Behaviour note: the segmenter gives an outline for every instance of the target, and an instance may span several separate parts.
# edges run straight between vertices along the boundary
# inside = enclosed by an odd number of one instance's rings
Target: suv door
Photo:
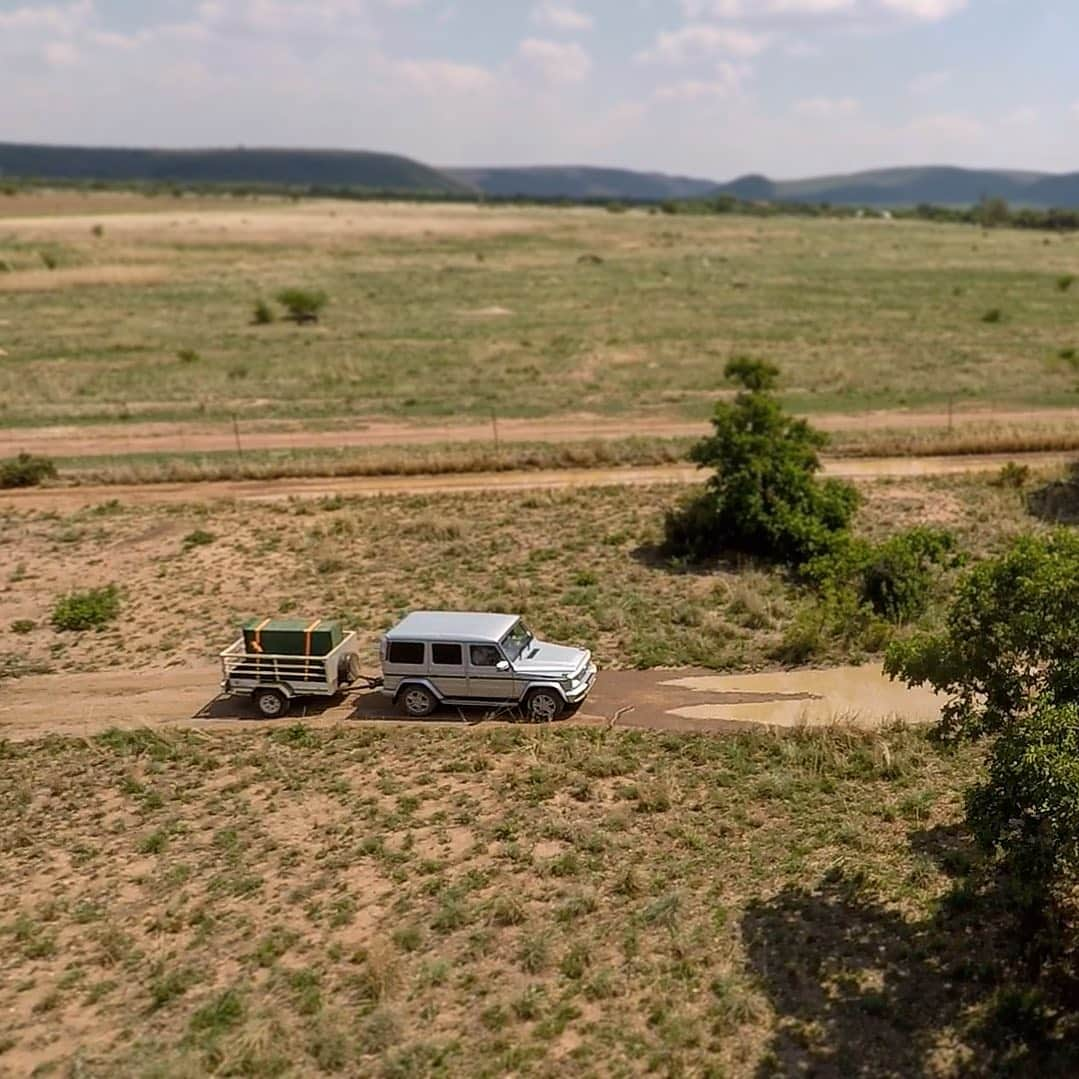
[[[496,644],[469,644],[468,651],[468,696],[474,699],[497,701],[516,701],[518,697],[516,690],[514,673],[511,668],[504,671],[499,670],[497,665],[506,659]]]
[[[466,698],[470,695],[468,685],[468,675],[465,664],[465,647],[460,643],[431,642],[430,653],[429,675],[432,683],[444,698],[453,699]]]

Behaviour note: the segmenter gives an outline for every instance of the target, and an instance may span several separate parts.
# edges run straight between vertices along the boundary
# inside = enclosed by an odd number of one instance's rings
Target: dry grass
[[[20,662],[66,669],[145,668],[204,660],[229,642],[243,617],[291,612],[340,616],[358,632],[369,657],[382,630],[407,608],[507,609],[526,613],[537,632],[555,639],[587,642],[606,666],[709,668],[736,671],[775,666],[785,637],[810,599],[780,574],[747,574],[744,568],[723,565],[688,573],[654,557],[664,512],[680,496],[677,488],[661,487],[488,495],[448,495],[272,504],[229,504],[128,507],[112,502],[70,514],[7,511],[0,523],[0,581],[5,585],[0,653]],[[1016,493],[982,479],[869,484],[859,528],[876,537],[929,520],[955,528],[967,549],[983,553],[1031,526]],[[71,590],[116,582],[125,597],[120,622],[100,633],[56,634],[48,625],[54,599]],[[876,653],[882,640],[855,635],[817,639],[809,657],[815,662],[855,660]],[[213,543],[185,547],[184,539],[197,529],[217,537]],[[15,620],[35,623],[28,633],[9,629]]]
[[[333,1073],[387,1077],[431,1075],[931,1075],[1010,1073],[1063,1074],[1075,1068],[1072,1012],[1061,1014],[1057,1041],[1045,1041],[1005,1001],[1024,985],[1004,919],[968,880],[971,847],[959,829],[960,789],[976,763],[970,755],[937,756],[920,734],[895,730],[871,738],[837,733],[709,738],[596,731],[339,730],[326,735],[297,727],[266,735],[211,736],[115,732],[92,739],[4,746],[0,783],[0,1065],[15,1074],[265,1075]]]
[[[986,237],[968,228],[899,223],[693,218],[602,211],[229,201],[224,211],[158,199],[149,212],[4,219],[0,256],[19,275],[40,270],[43,247],[61,270],[135,264],[163,267],[167,281],[70,290],[22,293],[18,311],[0,331],[0,421],[10,424],[148,416],[169,419],[380,417],[413,418],[613,414],[705,417],[722,385],[722,367],[733,352],[763,355],[782,365],[789,402],[812,411],[1003,401],[1038,405],[1072,399],[1075,371],[1058,357],[1074,347],[1076,295],[1059,291],[1055,279],[1074,265],[1073,240],[1002,229]],[[319,327],[249,326],[253,302],[289,286],[321,287],[332,299]],[[986,325],[977,316],[1007,294],[1008,320]],[[188,350],[203,357],[197,364],[176,362]],[[589,252],[602,257],[600,264],[578,261]]]
[[[81,287],[99,287],[160,284],[168,279],[168,271],[165,267],[148,265],[94,265],[63,269],[26,271],[0,274],[0,292],[52,292]]]

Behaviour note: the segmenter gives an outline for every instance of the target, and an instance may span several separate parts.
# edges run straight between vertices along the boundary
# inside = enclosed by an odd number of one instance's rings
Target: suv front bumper
[[[589,665],[582,679],[577,683],[564,691],[567,702],[571,704],[578,704],[585,699],[593,687],[598,672],[595,663]]]

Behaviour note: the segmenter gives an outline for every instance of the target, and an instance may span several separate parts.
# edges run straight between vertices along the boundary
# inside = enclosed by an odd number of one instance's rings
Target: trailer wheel
[[[553,690],[545,689],[539,689],[531,692],[525,700],[525,711],[528,718],[534,722],[550,722],[558,718],[565,709],[565,703],[561,696]]]
[[[342,684],[351,684],[359,680],[362,675],[362,663],[359,656],[355,653],[352,653],[342,658],[339,667],[339,682]]]
[[[407,714],[415,718],[426,718],[436,709],[437,701],[433,694],[423,686],[415,685],[408,685],[401,691],[399,699]]]
[[[276,689],[256,690],[252,697],[256,708],[263,717],[268,719],[283,718],[289,711],[289,701],[285,694]]]

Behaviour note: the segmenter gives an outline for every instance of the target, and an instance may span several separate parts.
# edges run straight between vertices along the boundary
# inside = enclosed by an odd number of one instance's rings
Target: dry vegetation
[[[7,510],[0,521],[0,578],[6,622],[0,626],[0,675],[40,669],[90,670],[119,666],[136,669],[203,660],[227,643],[242,617],[297,611],[339,616],[360,633],[362,646],[372,651],[379,634],[400,612],[418,607],[521,610],[541,633],[556,639],[588,641],[604,666],[699,666],[736,671],[777,665],[787,654],[786,644],[811,598],[778,574],[728,565],[694,573],[660,562],[655,555],[664,510],[681,495],[676,487],[412,497],[258,504],[219,503],[201,506],[129,507],[111,501],[69,515]],[[1016,492],[983,479],[868,484],[858,529],[877,538],[918,522],[954,527],[967,550],[984,551],[1032,525]],[[72,589],[119,584],[123,600],[121,619],[99,633],[57,633],[48,622],[55,599]],[[882,639],[820,629],[799,648],[800,657],[818,662],[855,659],[880,649]]]
[[[957,829],[961,788],[975,763],[971,756],[938,756],[919,734],[746,736],[718,739],[603,731],[342,730],[317,734],[297,726],[267,735],[226,737],[114,732],[93,739],[0,746],[1,1064],[15,1074],[190,1076],[342,1073],[393,1077],[445,1075],[947,1075],[1070,1070],[1072,1049],[1037,1044],[1023,1023],[1023,983],[1000,917],[970,878],[972,853]]]
[[[909,223],[739,218],[670,218],[660,214],[356,204],[237,202],[220,211],[169,198],[144,201],[142,214],[103,200],[101,215],[45,216],[33,195],[6,198],[0,236],[0,289],[31,289],[0,303],[0,421],[11,424],[149,416],[185,418],[272,417],[554,415],[579,412],[705,416],[720,386],[722,366],[733,351],[764,354],[783,367],[790,404],[815,410],[989,400],[1041,404],[1074,400],[1076,294],[1059,290],[1056,278],[1075,267],[1078,238]],[[320,326],[250,325],[253,302],[296,284],[325,290],[332,301]],[[1004,306],[1008,318],[990,326],[979,318],[988,306]]]

